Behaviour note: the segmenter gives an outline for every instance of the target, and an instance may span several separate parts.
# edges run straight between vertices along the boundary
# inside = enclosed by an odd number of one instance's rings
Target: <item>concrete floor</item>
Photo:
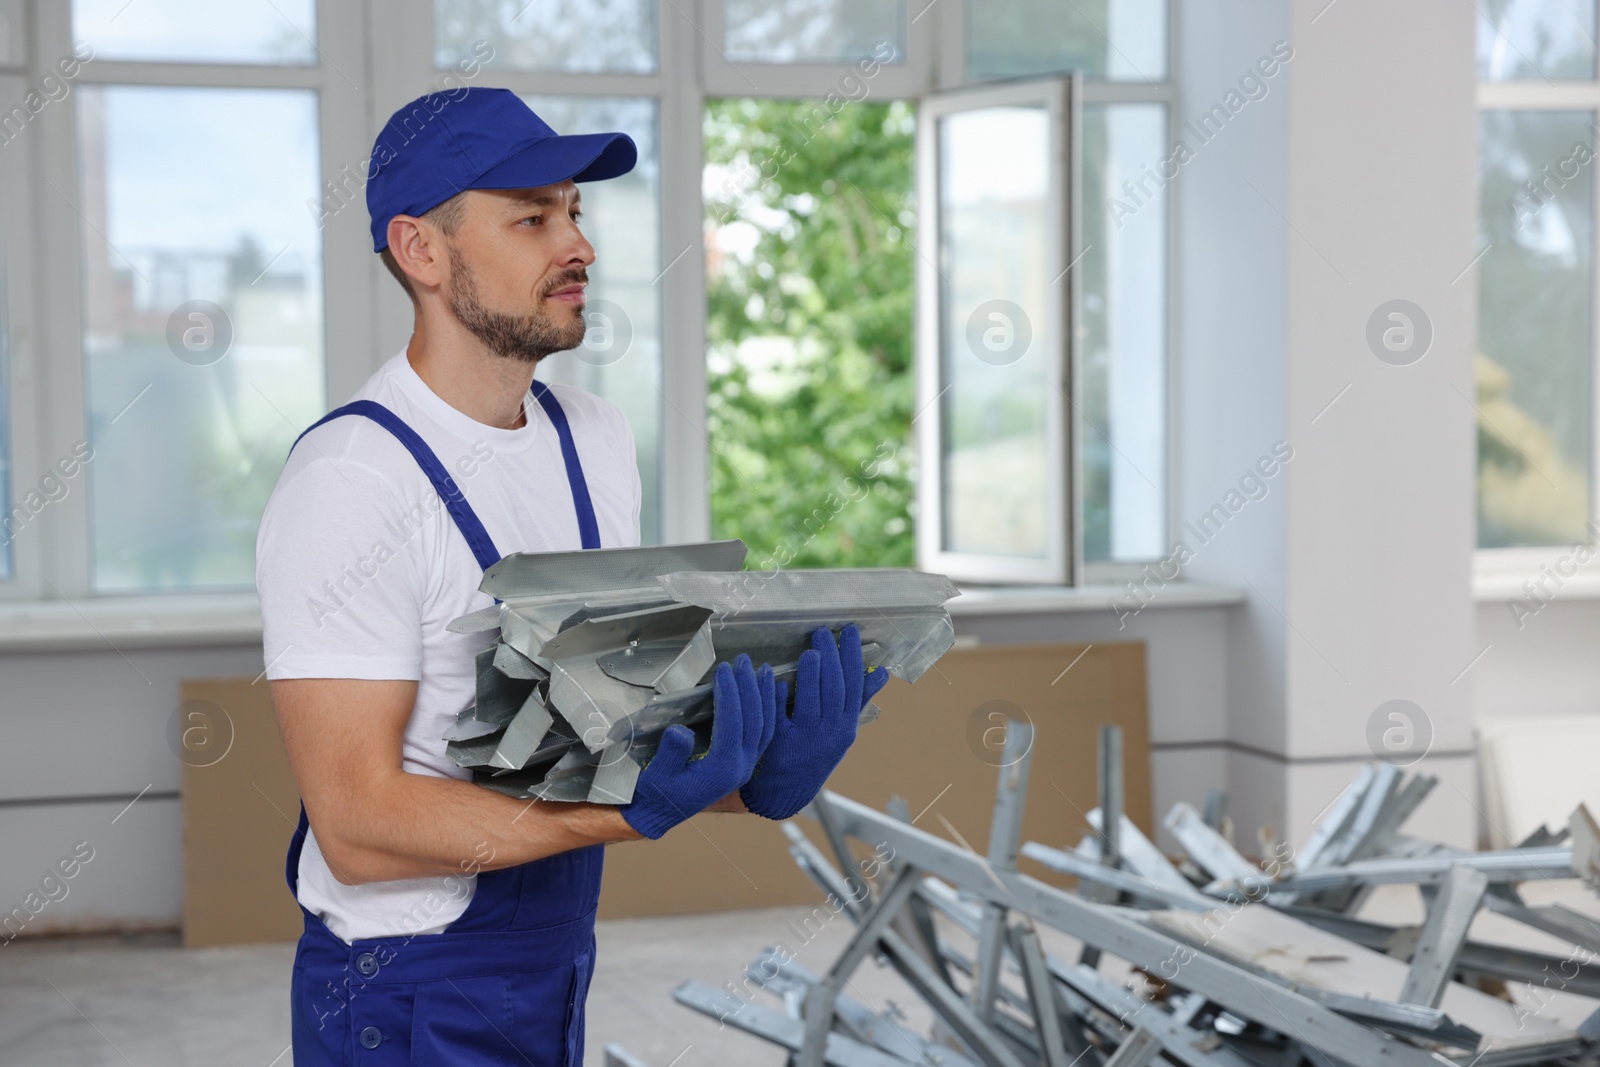
[[[294,945],[276,944],[185,951],[172,934],[140,936],[22,940],[0,945],[0,1067],[202,1067],[287,1067],[291,1062],[286,988]],[[783,908],[707,915],[603,922],[598,926],[599,961],[588,1004],[588,1067],[600,1067],[605,1044],[617,1041],[653,1067],[743,1066],[782,1067],[787,1057],[775,1047],[675,1004],[670,991],[692,977],[719,987],[739,979],[746,964],[765,946],[782,942],[812,971],[824,971],[854,929],[846,918],[835,918],[806,942],[790,924],[811,913],[807,908]],[[852,980],[850,995],[881,1010],[892,1000],[905,1012],[904,1027],[926,1035],[930,1021],[927,1011],[892,972],[869,960]],[[1374,894],[1362,914],[1391,922],[1419,922],[1423,913],[1414,888],[1394,885]],[[1485,913],[1474,926],[1474,937],[1565,954],[1557,941]],[[1530,903],[1564,903],[1600,918],[1600,901],[1575,881],[1524,885]],[[1586,999],[1558,993],[1539,1013],[1559,1025],[1576,1025],[1595,1005]],[[1074,956],[1077,942],[1051,930],[1040,930],[1048,952]],[[758,1001],[777,1008],[779,1002],[762,994]]]
[[[295,946],[278,944],[185,950],[171,934],[131,937],[52,938],[0,943],[0,1067],[289,1067],[287,984]],[[586,1067],[600,1067],[605,1044],[616,1041],[654,1067],[742,1064],[751,1067],[782,1067],[786,1056],[777,1048],[676,1004],[671,989],[691,977],[719,986],[739,979],[745,966],[763,947],[780,942],[794,950],[799,961],[814,970],[824,970],[853,929],[846,918],[833,919],[806,943],[787,925],[811,913],[807,908],[787,908],[671,918],[618,920],[598,924],[599,960],[589,999]],[[857,974],[851,993],[881,1009],[889,996],[906,1009],[907,1023],[926,1033],[930,1019],[892,973],[869,961]]]

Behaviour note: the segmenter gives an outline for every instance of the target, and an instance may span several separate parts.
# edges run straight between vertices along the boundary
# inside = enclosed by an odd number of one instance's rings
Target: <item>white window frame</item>
[[[1600,80],[1551,82],[1533,79],[1518,81],[1479,81],[1477,88],[1477,113],[1504,110],[1554,111],[1588,111],[1594,121],[1600,122]],[[1568,554],[1572,544],[1473,549],[1473,580],[1480,590],[1496,592],[1519,587],[1524,580],[1538,579],[1554,558]],[[1590,480],[1589,501],[1591,523],[1600,523],[1600,247],[1592,249],[1595,265],[1590,309],[1591,321]],[[1600,181],[1594,181],[1592,194],[1594,218],[1600,223]],[[1474,480],[1474,508],[1476,512],[1478,488]],[[1600,245],[1600,228],[1594,239]]]
[[[7,412],[8,439],[0,443],[8,462],[0,471],[11,483],[0,494],[0,502],[12,508],[33,483],[33,471],[44,472],[38,442],[40,437],[37,338],[34,310],[33,250],[35,246],[34,217],[26,194],[33,156],[26,131],[0,147],[0,293],[8,335],[2,349],[5,365],[0,367]],[[8,546],[0,545],[0,554],[10,549],[10,579],[0,581],[0,597],[13,585],[19,595],[38,599],[44,537],[17,533]],[[0,66],[0,99],[7,110],[28,92],[27,70],[19,63]],[[18,54],[7,58],[21,60],[20,41],[16,45]],[[8,536],[0,525],[0,540]]]
[[[1000,81],[967,78],[967,30],[970,17],[979,12],[978,0],[908,0],[907,57],[901,67],[886,67],[873,79],[869,100],[919,100],[937,91],[1006,84]],[[730,63],[720,52],[723,0],[700,0],[704,33],[699,45],[704,87],[698,107],[706,96],[822,97],[835,88],[852,65]],[[1178,502],[1177,406],[1176,309],[1178,305],[1176,264],[1180,182],[1170,185],[1167,200],[1165,374],[1166,470],[1164,544],[1171,544]],[[1150,102],[1165,108],[1167,137],[1170,142],[1178,108],[1178,81],[1175,75],[1182,4],[1169,0],[1167,16],[1167,74],[1161,83],[1082,79],[1077,113],[1085,106]],[[1074,457],[1069,475],[1067,578],[1076,585],[1109,584],[1137,576],[1151,560],[1083,561],[1080,436],[1087,430],[1075,413],[1071,421],[1069,454]],[[992,571],[992,580],[1003,582],[1057,581],[1055,575],[1039,571],[1007,571],[1003,567]],[[697,346],[674,354],[697,360],[703,406],[703,322]],[[918,514],[919,541],[928,518]],[[918,463],[924,473],[933,469],[925,459]],[[669,365],[664,373],[688,372]],[[704,453],[702,421],[698,448]],[[701,504],[699,512],[709,518],[709,507]],[[928,457],[926,446],[919,445],[919,456]],[[919,219],[929,207],[919,204]],[[1075,365],[1070,380],[1079,381]],[[694,539],[704,538],[707,526]]]
[[[943,478],[924,476],[918,485],[918,566],[962,580],[996,583],[1069,584],[1082,570],[1080,439],[1078,405],[1069,400],[1079,381],[1077,336],[1081,304],[1079,272],[1068,272],[1081,244],[1080,187],[1074,179],[1080,165],[1080,78],[1059,76],[968,87],[930,96],[919,106],[917,147],[918,233],[916,337],[916,435],[920,469],[931,474],[943,460],[944,428],[944,280],[936,265],[943,251],[939,206],[940,174],[939,120],[947,116],[986,108],[1037,107],[1046,111],[1051,132],[1045,227],[1053,239],[1046,244],[1045,274],[1051,277],[1066,275],[1066,285],[1047,294],[1048,306],[1030,310],[1041,321],[1038,335],[1051,339],[1054,351],[1042,355],[1047,388],[1045,439],[1055,446],[1045,465],[1045,481],[1055,498],[1046,516],[1044,556],[1014,557],[949,549],[945,547]]]
[[[352,146],[369,142],[367,113],[366,22],[362,5],[323,2],[319,6],[316,65],[278,66],[261,64],[123,61],[97,57],[83,64],[71,94],[42,113],[26,130],[36,167],[30,200],[36,223],[38,339],[12,366],[13,380],[24,375],[40,384],[36,410],[44,416],[34,431],[34,465],[65,453],[88,434],[83,337],[82,244],[76,202],[79,192],[76,92],[87,86],[139,85],[188,87],[309,89],[317,92],[321,178],[334,181]],[[327,397],[343,397],[356,390],[370,372],[364,357],[370,346],[371,275],[364,217],[355,212],[339,212],[323,231],[324,341]],[[0,600],[29,600],[155,596],[229,597],[229,593],[120,594],[92,592],[87,490],[82,485],[40,513],[26,539],[39,542],[40,561],[17,581],[0,584]],[[70,3],[59,0],[28,0],[31,44],[29,78],[35,82],[73,49]],[[331,288],[338,278],[337,300]]]
[[[743,60],[736,63],[727,58],[720,45],[725,39],[724,0],[700,0],[702,34],[699,38],[704,96],[716,97],[824,98],[829,91],[838,89],[841,77],[853,70],[856,61],[829,63],[773,63]],[[905,0],[903,49],[897,47],[896,62],[885,63],[871,78],[869,99],[914,99],[934,87],[936,43],[950,20],[938,18],[938,8],[924,0]]]
[[[702,129],[705,100],[715,96],[823,97],[854,64],[730,64],[717,52],[723,0],[660,0],[658,70],[647,74],[519,72],[489,67],[480,81],[530,94],[655,97],[661,170],[662,344],[661,535],[668,542],[704,540],[710,533],[703,272]],[[32,124],[22,143],[0,146],[0,192],[23,190],[5,197],[3,254],[9,277],[12,493],[36,470],[86,435],[80,223],[74,207],[50,189],[78,195],[76,102],[69,96]],[[444,83],[434,65],[431,0],[322,0],[317,4],[319,60],[312,66],[115,61],[98,57],[86,64],[74,85],[153,85],[316,89],[318,93],[321,177],[331,183],[363,161],[379,124],[402,103]],[[325,387],[330,406],[352,394],[409,333],[410,306],[372,253],[365,211],[341,211],[324,229]],[[91,597],[87,492],[77,491],[46,509],[17,544],[13,579],[0,582],[0,603]],[[933,91],[966,86],[966,29],[977,0],[907,0],[906,61],[885,67],[872,79],[870,100],[917,99]],[[69,0],[0,0],[0,14],[12,15],[11,56],[0,55],[0,90],[31,84],[73,48]],[[1171,532],[1177,499],[1175,331],[1178,191],[1173,184],[1167,205],[1167,529]],[[1168,12],[1168,72],[1162,84],[1085,80],[1083,104],[1154,102],[1166,106],[1169,135],[1177,114],[1176,44],[1181,4],[1171,0]],[[1099,582],[1138,572],[1139,560],[1077,568],[1077,582]],[[222,602],[226,593],[107,594],[96,599]],[[1073,523],[1074,553],[1081,553],[1081,524]]]

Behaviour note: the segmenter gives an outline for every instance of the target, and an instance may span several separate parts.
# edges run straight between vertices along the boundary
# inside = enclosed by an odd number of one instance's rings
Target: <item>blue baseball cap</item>
[[[563,182],[604,180],[628,173],[637,163],[637,150],[632,138],[620,132],[559,136],[510,89],[467,87],[422,96],[396,111],[377,137],[368,169],[367,198],[375,253],[387,248],[387,224],[397,215],[419,216],[465,190],[531,188]]]

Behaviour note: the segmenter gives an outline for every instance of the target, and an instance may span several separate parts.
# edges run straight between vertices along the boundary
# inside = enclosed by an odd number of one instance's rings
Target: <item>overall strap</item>
[[[295,444],[313,429],[331,420],[346,415],[364,415],[385,428],[407,448],[434,487],[467,542],[480,566],[486,570],[503,557],[451,476],[425,441],[395,413],[373,400],[354,400],[328,413],[296,438]],[[573,499],[583,549],[601,548],[597,522],[582,467],[566,415],[548,386],[535,379],[530,388],[556,430]],[[299,858],[309,825],[303,803],[286,862],[286,879],[292,893],[296,892]]]
[[[548,385],[535,379],[531,384],[531,390],[551,421],[557,433],[576,512],[582,549],[593,549],[601,547],[597,523],[585,477],[566,416]]]
[[[411,454],[430,481],[457,525],[480,566],[486,570],[501,558],[501,554],[453,479],[427,443],[396,414],[375,401],[362,399],[353,401],[329,412],[300,435],[295,444],[312,430],[333,419],[347,415],[360,415],[371,419],[394,435]]]

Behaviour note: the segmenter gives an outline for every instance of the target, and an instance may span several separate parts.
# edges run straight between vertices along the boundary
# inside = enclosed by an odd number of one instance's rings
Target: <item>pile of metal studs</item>
[[[1031,726],[1011,723],[986,856],[912,826],[901,802],[887,814],[827,792],[812,807],[838,864],[787,824],[794,858],[857,925],[851,940],[824,975],[809,972],[786,951],[765,950],[745,971],[750,996],[691,980],[674,991],[678,1002],[790,1050],[790,1065],[991,1067],[1180,1064],[1192,1067],[1430,1065],[1594,1064],[1600,1060],[1600,1010],[1570,1029],[1508,997],[1508,981],[1600,999],[1600,924],[1570,908],[1527,904],[1516,887],[1523,881],[1582,877],[1593,886],[1600,859],[1600,834],[1582,807],[1562,833],[1541,832],[1513,850],[1471,853],[1405,837],[1400,827],[1437,781],[1385,765],[1365,768],[1322,818],[1291,865],[1288,846],[1270,846],[1266,868],[1243,857],[1223,833],[1223,805],[1215,794],[1206,814],[1180,802],[1164,821],[1186,856],[1174,865],[1122,813],[1120,731],[1102,729],[1100,807],[1089,816],[1095,831],[1079,848],[1067,850],[1019,841],[1033,738]],[[925,1001],[936,1023],[928,1037],[842,994],[850,976],[870,956],[887,963]],[[1468,939],[1469,926],[1483,907],[1575,946],[1566,956]],[[1375,885],[1417,885],[1427,909],[1421,926],[1392,926],[1355,917]],[[859,878],[851,838],[894,859],[874,888]],[[1049,926],[1082,942],[1077,959],[1057,958],[1042,949],[1038,927]],[[1078,880],[1075,893],[1016,871],[1019,854]],[[608,1064],[637,1065],[640,1061],[613,1047]],[[759,987],[782,1001],[774,1008],[753,996]],[[1126,962],[1131,972],[1101,966],[1102,956]]]
[[[699,752],[709,746],[713,699],[710,679],[715,664],[747,653],[755,664],[771,664],[778,680],[792,683],[798,660],[817,627],[859,626],[865,664],[912,682],[950,648],[955,634],[944,603],[959,592],[946,577],[909,570],[879,569],[753,572],[741,570],[747,550],[741,540],[694,544],[509,555],[486,570],[480,589],[496,598],[498,604],[451,622],[451,631],[467,634],[498,630],[498,639],[476,658],[476,698],[444,735],[449,755],[482,785],[522,798],[621,804],[631,800],[639,771],[657,749],[663,729],[679,722],[696,731]],[[875,719],[879,709],[869,703],[861,721]]]

